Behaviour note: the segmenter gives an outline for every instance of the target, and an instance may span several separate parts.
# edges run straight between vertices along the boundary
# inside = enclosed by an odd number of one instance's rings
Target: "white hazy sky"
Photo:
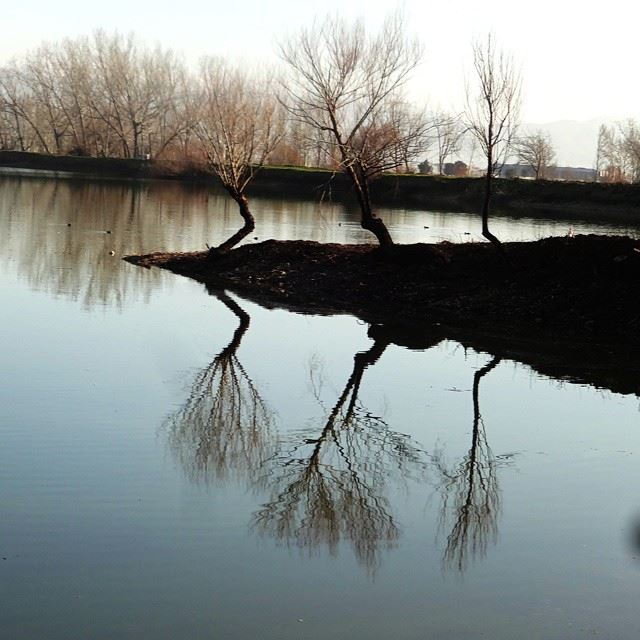
[[[457,0],[452,1],[406,0],[397,5],[405,11],[409,28],[424,43],[425,57],[412,82],[411,94],[446,107],[461,107],[464,94],[465,73],[469,74],[470,42],[492,30],[498,43],[520,63],[524,84],[523,121],[542,123],[558,120],[618,119],[640,116],[640,84],[637,80],[637,45],[640,4],[625,0],[594,2],[570,0],[544,0],[525,2],[510,0]],[[147,44],[159,43],[181,53],[191,62],[206,54],[227,54],[252,59],[275,59],[274,42],[328,12],[351,18],[361,17],[374,28],[396,4],[379,0],[326,0],[314,3],[297,0],[245,0],[221,2],[217,0],[108,0],[102,3],[76,0],[15,0],[3,3],[0,63],[35,47],[44,40],[52,41],[91,33],[96,27],[123,32],[133,31]]]

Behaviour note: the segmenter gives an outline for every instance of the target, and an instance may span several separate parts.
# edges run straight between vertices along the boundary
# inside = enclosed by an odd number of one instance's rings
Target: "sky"
[[[523,72],[523,121],[541,123],[563,120],[614,120],[640,116],[640,85],[637,81],[637,28],[640,6],[626,0],[591,3],[567,0],[519,2],[515,0],[455,1],[404,0],[398,3],[376,0],[325,0],[321,3],[286,0],[223,2],[216,0],[185,0],[166,2],[159,0],[112,0],[102,3],[73,0],[40,1],[22,0],[3,5],[0,64],[37,46],[42,42],[89,34],[96,28],[134,33],[145,43],[171,48],[193,63],[204,54],[226,54],[252,61],[276,60],[276,42],[329,13],[352,19],[361,17],[374,30],[396,6],[404,12],[409,33],[417,36],[424,46],[424,61],[413,76],[409,89],[412,97],[429,105],[461,110],[464,100],[465,77],[471,79],[471,42],[492,32],[497,43],[512,56]]]

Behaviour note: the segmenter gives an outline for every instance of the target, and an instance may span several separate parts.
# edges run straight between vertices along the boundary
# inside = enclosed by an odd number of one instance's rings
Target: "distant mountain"
[[[583,121],[564,120],[541,124],[526,123],[522,125],[521,130],[524,134],[541,130],[549,134],[556,151],[556,164],[560,166],[567,166],[593,168],[595,162],[598,130],[601,124],[611,125],[613,121],[606,118]]]

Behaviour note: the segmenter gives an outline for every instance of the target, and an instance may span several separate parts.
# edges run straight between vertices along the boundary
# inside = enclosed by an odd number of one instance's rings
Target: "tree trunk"
[[[228,252],[232,248],[236,245],[255,229],[255,220],[249,209],[248,200],[243,193],[238,193],[231,189],[226,189],[237,203],[239,207],[239,211],[244,221],[244,225],[227,240],[217,247],[212,247],[209,251],[211,257]]]
[[[230,358],[236,354],[244,335],[248,329],[250,324],[250,317],[233,299],[228,296],[224,290],[215,290],[209,289],[208,292],[215,296],[219,300],[238,318],[239,324],[234,333],[231,341],[220,353],[216,358]]]
[[[493,160],[491,151],[487,155],[487,170],[485,178],[485,190],[482,211],[482,235],[500,249],[503,250],[502,244],[498,238],[490,232],[488,223],[491,194],[492,184]]]
[[[348,383],[347,387],[352,386],[351,399],[345,415],[345,419],[349,419],[353,414],[357,400],[362,379],[365,369],[377,363],[390,342],[387,338],[375,340],[369,350],[357,353],[354,357],[354,366],[353,371]]]
[[[366,177],[360,178],[353,167],[349,166],[347,172],[354,185],[361,212],[361,227],[366,230],[374,234],[379,243],[382,248],[387,248],[394,245],[393,240],[383,220],[373,214],[370,199],[368,185]]]
[[[54,128],[53,127],[54,141],[55,139],[56,153],[61,155],[62,151],[62,146],[61,142],[64,134],[59,132]]]
[[[18,116],[14,111],[13,113],[16,125],[16,132],[20,146],[20,151],[25,151],[25,147],[24,140],[22,132],[22,127],[20,126],[20,122]]]

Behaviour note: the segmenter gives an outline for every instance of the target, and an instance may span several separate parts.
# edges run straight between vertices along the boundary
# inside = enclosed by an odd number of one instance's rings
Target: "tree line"
[[[98,30],[91,36],[65,40],[55,44],[45,44],[20,59],[14,59],[0,67],[0,149],[122,158],[147,157],[190,160],[201,159],[205,156],[194,131],[199,119],[198,105],[202,103],[202,81],[209,81],[215,65],[230,65],[220,57],[206,59],[195,73],[170,51],[159,46],[147,48],[132,35],[111,34]],[[429,121],[428,135],[410,138],[404,151],[400,150],[388,170],[409,171],[416,167],[416,161],[427,153],[432,159],[428,172],[444,174],[446,161],[461,155],[469,136],[463,113],[453,113],[437,108],[420,114]],[[303,122],[287,122],[280,143],[272,150],[270,160],[280,164],[333,168],[340,164],[339,153],[327,154],[326,141],[311,135]],[[279,82],[277,78],[270,88],[275,91]],[[469,160],[473,159],[474,149],[469,149]],[[211,87],[207,93],[210,99],[214,94]],[[381,53],[372,50],[367,53],[373,56]],[[251,81],[252,73],[244,70]]]
[[[351,22],[331,16],[283,40],[277,48],[281,63],[277,71],[255,68],[220,57],[204,57],[194,72],[167,48],[143,46],[135,37],[96,31],[93,35],[46,45],[0,68],[0,148],[43,153],[154,159],[159,162],[191,164],[214,171],[238,206],[244,226],[211,253],[227,252],[256,227],[245,192],[256,170],[268,163],[322,167],[344,172],[351,181],[361,212],[361,224],[385,247],[394,243],[385,225],[373,212],[369,184],[383,172],[409,172],[428,152],[436,159],[435,170],[444,174],[447,159],[459,154],[465,145],[483,158],[486,189],[482,207],[483,235],[498,244],[488,227],[492,180],[511,153],[530,166],[538,179],[544,177],[555,156],[549,138],[542,132],[518,137],[521,77],[511,58],[489,37],[472,45],[473,78],[466,90],[466,107],[458,114],[418,107],[406,97],[406,85],[424,53],[417,39],[407,35],[402,15],[394,12],[376,33],[367,32],[362,21]],[[610,146],[602,144],[603,163]]]
[[[55,45],[44,45],[19,60],[15,60],[0,69],[0,145],[3,149],[129,158],[148,153],[160,155],[171,145],[184,144],[190,127],[190,98],[189,83],[183,63],[170,51],[159,47],[148,49],[139,45],[133,35],[125,36],[97,31],[93,36],[67,40]]]
[[[601,125],[598,134],[596,162],[596,169],[599,180],[603,182],[619,182],[636,183],[640,182],[640,124],[631,118],[613,125]]]

